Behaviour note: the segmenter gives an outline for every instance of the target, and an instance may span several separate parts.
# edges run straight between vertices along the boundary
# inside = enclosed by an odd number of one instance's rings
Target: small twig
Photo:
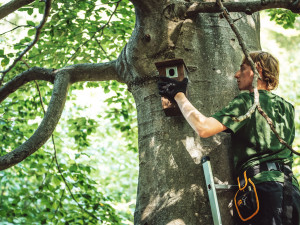
[[[251,116],[251,115],[255,110],[257,108],[260,114],[265,118],[271,129],[281,144],[285,146],[295,154],[299,156],[300,156],[300,153],[299,153],[293,149],[290,145],[283,140],[277,132],[273,124],[272,120],[268,116],[263,110],[260,105],[259,100],[259,95],[257,87],[257,79],[260,78],[259,74],[253,61],[249,54],[249,52],[242,37],[234,24],[232,19],[229,14],[228,10],[224,7],[222,2],[220,1],[222,0],[216,0],[219,6],[223,13],[223,15],[226,19],[230,25],[237,38],[245,56],[249,62],[251,67],[252,71],[254,71],[254,78],[252,84],[252,85],[254,89],[254,102],[253,104],[245,115],[239,116],[238,118],[234,117],[233,116],[233,120],[238,121],[242,121]]]
[[[96,37],[94,38],[101,49],[109,60],[112,60],[111,57],[110,57],[102,46],[98,39]]]
[[[5,21],[11,24],[11,25],[18,26],[17,24],[8,20],[4,19],[4,21]]]
[[[63,181],[65,184],[73,200],[75,201],[82,211],[86,212],[86,213],[95,219],[98,220],[98,218],[90,212],[83,208],[76,199],[72,192],[70,187],[65,178],[63,175],[63,173],[60,168],[60,166],[57,159],[57,153],[55,145],[55,143],[53,135],[52,136],[52,140],[54,151],[54,156],[58,171],[59,171],[61,178],[62,176]]]
[[[65,191],[64,189],[60,198],[59,203],[55,211],[52,219],[54,219],[57,212],[60,207],[62,201]]]
[[[45,114],[46,113],[43,100],[41,94],[39,86],[36,80],[34,80],[34,81],[36,85],[36,87],[38,91],[41,104],[42,110],[43,108],[43,113]]]
[[[37,90],[39,95],[39,100],[40,98],[41,106],[44,114],[45,116],[46,112],[45,109],[44,104],[41,93],[39,86],[36,80],[34,80],[34,81],[36,85]],[[24,60],[21,60],[26,66],[29,70],[31,68],[28,63]]]
[[[243,18],[245,16],[241,16],[238,18],[233,20],[233,24],[234,23]]]
[[[19,28],[24,27],[33,27],[30,25],[21,25],[17,26],[10,30],[0,34],[0,36],[4,35],[5,34],[13,31]]]
[[[38,40],[42,29],[45,24],[50,13],[51,5],[52,0],[45,0],[45,6],[44,15],[42,20],[40,23],[36,28],[36,32],[34,40],[30,43],[27,46],[19,55],[9,67],[5,70],[0,72],[1,73],[3,74],[0,80],[0,86],[1,86],[5,76],[16,64],[17,62],[21,60],[24,55],[36,44]]]
[[[75,51],[75,53],[69,58],[65,64],[65,65],[74,58],[77,53],[81,48],[83,46],[84,46],[95,37],[96,34],[102,30],[102,32],[104,28],[107,27],[110,22],[112,18],[116,12],[119,5],[122,0],[120,0],[116,2],[115,1],[116,5],[114,11],[113,11],[108,20],[107,23],[106,23],[96,30],[92,36],[78,47]]]

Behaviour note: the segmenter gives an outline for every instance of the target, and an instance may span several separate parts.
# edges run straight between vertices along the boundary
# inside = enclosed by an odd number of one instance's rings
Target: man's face
[[[252,91],[253,88],[252,87],[253,76],[254,74],[250,66],[246,64],[242,64],[240,67],[240,70],[237,71],[234,77],[237,79],[238,86],[239,90],[247,90]]]

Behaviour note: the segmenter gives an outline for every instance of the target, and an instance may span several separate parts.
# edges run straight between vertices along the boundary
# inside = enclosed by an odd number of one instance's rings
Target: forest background
[[[126,86],[115,81],[108,82],[89,82],[76,84],[71,86],[65,108],[59,123],[51,139],[35,154],[13,167],[0,172],[0,224],[133,224],[138,172],[137,125],[135,103]],[[50,16],[41,34],[40,40],[23,58],[6,77],[6,81],[28,67],[41,66],[49,68],[58,68],[78,63],[92,63],[109,61],[116,58],[130,36],[135,24],[133,6],[127,1],[119,1],[116,9],[116,2],[103,1],[79,1],[54,2]],[[296,138],[293,146],[295,150],[300,150],[300,95],[299,91],[300,65],[300,17],[288,11],[275,9],[261,12],[261,37],[262,49],[271,52],[279,59],[281,68],[280,86],[275,92],[289,101],[295,106]],[[43,117],[43,107],[47,108],[52,92],[52,84],[40,81],[26,84],[0,104],[0,156],[10,151],[30,137]],[[35,33],[34,27],[40,22],[43,14],[43,4],[39,0],[18,10],[0,21],[0,52],[1,70],[6,69],[33,38]],[[294,173],[300,181],[300,159],[295,157]],[[8,1],[0,0],[0,6]],[[101,34],[95,39],[95,33]]]

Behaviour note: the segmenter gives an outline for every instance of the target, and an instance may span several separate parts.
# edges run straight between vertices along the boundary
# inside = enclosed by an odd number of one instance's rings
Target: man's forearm
[[[205,116],[196,109],[189,101],[186,97],[184,93],[180,92],[176,94],[174,98],[178,105],[183,115],[192,128],[196,131],[199,136],[204,138],[209,137],[226,129],[227,129],[225,126],[218,121],[211,117],[207,117]]]
[[[186,97],[185,94],[180,92],[174,98],[178,105],[183,115],[192,128],[198,133],[198,135],[202,137],[205,129],[204,125],[206,120],[207,120],[207,117],[200,113],[189,101]]]

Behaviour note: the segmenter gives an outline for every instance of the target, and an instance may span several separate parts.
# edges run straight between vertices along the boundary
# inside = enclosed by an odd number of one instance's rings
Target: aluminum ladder
[[[211,167],[210,160],[209,156],[205,156],[203,157],[202,157],[201,161],[203,168],[206,184],[212,214],[214,225],[222,225],[220,211],[218,202],[217,198],[216,189],[221,190],[228,190],[237,188],[237,185],[232,185],[216,184],[215,185]]]

